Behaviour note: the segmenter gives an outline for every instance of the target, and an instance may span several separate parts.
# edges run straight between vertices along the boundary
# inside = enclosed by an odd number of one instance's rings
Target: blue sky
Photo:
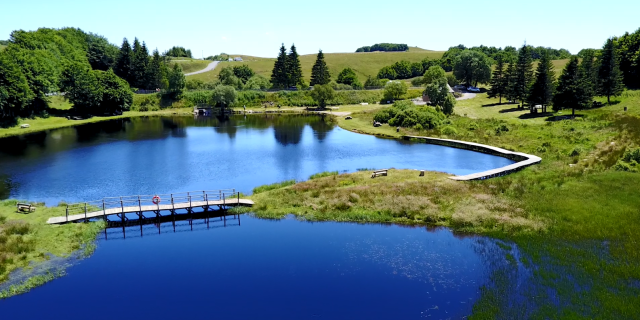
[[[606,38],[637,30],[640,26],[640,1],[547,0],[527,1],[500,0],[488,1],[439,1],[417,0],[393,1],[266,1],[248,0],[227,2],[207,0],[174,1],[144,0],[139,1],[15,0],[0,0],[0,39],[8,39],[12,29],[34,30],[41,27],[57,28],[70,26],[103,35],[118,46],[126,36],[131,42],[135,36],[146,42],[147,46],[163,51],[175,45],[191,49],[195,57],[213,55],[221,52],[269,57],[277,56],[280,44],[284,42],[288,48],[294,42],[300,54],[316,53],[318,49],[328,52],[352,52],[359,47],[382,42],[404,43],[432,50],[444,50],[455,45],[520,46],[524,43],[567,49],[574,53],[586,47],[601,47]]]

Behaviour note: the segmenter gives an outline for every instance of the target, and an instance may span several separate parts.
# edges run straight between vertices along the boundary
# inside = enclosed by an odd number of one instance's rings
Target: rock
[[[28,124],[22,124],[20,127],[24,129],[24,128],[28,128],[31,126]]]

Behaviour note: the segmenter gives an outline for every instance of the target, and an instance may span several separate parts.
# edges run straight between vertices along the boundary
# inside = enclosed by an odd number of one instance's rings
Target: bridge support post
[[[102,202],[103,212],[103,219],[104,221],[108,220],[106,218],[106,213],[105,202],[103,198]],[[106,235],[105,233],[105,237],[106,239]]]

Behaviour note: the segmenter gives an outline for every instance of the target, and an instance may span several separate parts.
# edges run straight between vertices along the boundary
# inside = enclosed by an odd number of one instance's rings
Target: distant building
[[[229,58],[228,61],[230,62],[235,61],[231,58]]]
[[[235,56],[234,61],[242,61],[244,60],[240,57],[236,57]]]

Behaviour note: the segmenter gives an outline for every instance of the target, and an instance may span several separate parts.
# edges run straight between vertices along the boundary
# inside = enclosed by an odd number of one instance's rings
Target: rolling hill
[[[367,76],[376,76],[379,70],[383,67],[394,63],[401,60],[407,60],[411,62],[417,62],[423,60],[424,58],[437,59],[443,55],[444,51],[432,51],[411,47],[407,52],[380,52],[358,53],[325,53],[325,60],[330,70],[333,80],[345,67],[350,67],[354,69],[359,78],[362,82],[366,81]],[[250,67],[258,74],[269,78],[276,58],[264,58],[241,55],[229,55],[232,57],[242,57],[244,62],[221,62],[219,66],[212,71],[187,77],[190,79],[199,79],[205,82],[210,82],[216,80],[219,73],[222,68],[241,64],[245,64]],[[312,67],[315,62],[317,54],[301,55],[300,58],[303,74],[306,81],[310,81]]]

